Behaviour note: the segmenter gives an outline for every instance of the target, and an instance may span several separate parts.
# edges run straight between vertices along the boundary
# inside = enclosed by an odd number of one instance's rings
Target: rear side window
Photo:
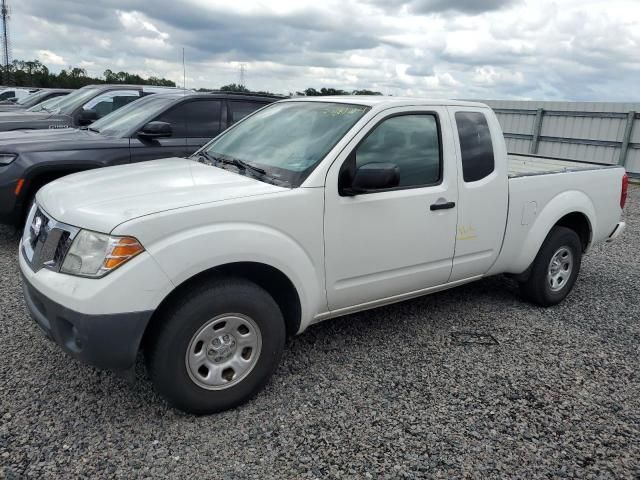
[[[140,98],[139,92],[135,90],[116,90],[112,91],[106,92],[92,99],[83,106],[83,110],[91,110],[96,112],[97,118],[101,118],[118,109]]]
[[[493,149],[490,130],[485,115],[478,112],[457,112],[455,116],[458,132],[461,151],[461,156],[463,171],[463,178],[465,182],[474,182],[486,177],[494,171],[495,166]]]
[[[243,118],[266,105],[265,103],[261,103],[244,101],[231,101],[227,104],[229,105],[230,120],[230,124],[235,123]]]
[[[199,100],[183,103],[173,108],[167,112],[159,116],[156,120],[166,122],[171,124],[174,137],[195,138],[205,138],[209,139],[215,137],[220,131],[221,102],[218,100]]]

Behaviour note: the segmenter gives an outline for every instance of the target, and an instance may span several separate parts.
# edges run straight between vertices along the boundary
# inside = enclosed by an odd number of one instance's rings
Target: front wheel
[[[159,320],[159,327],[151,336],[146,355],[148,371],[156,389],[174,406],[186,412],[200,414],[214,413],[237,406],[247,401],[263,388],[279,363],[283,350],[286,336],[285,323],[278,305],[268,293],[256,284],[242,279],[224,279],[210,281],[196,288],[166,311]]]
[[[521,290],[525,297],[537,304],[543,306],[550,306],[558,304],[571,292],[576,280],[581,266],[582,246],[580,239],[576,232],[566,227],[556,226],[551,231],[543,243],[533,263],[529,278],[520,284]]]

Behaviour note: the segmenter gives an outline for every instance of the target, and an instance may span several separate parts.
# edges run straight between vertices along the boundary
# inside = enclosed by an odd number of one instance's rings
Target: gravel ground
[[[253,401],[237,410],[207,417],[194,417],[172,410],[153,391],[141,365],[137,368],[137,380],[133,385],[111,373],[98,371],[73,361],[41,336],[24,309],[16,261],[17,242],[7,230],[0,230],[0,477],[12,478],[118,478],[147,477],[244,479],[249,478],[472,478],[503,477],[526,478],[640,478],[640,326],[640,188],[633,187],[625,213],[630,228],[619,242],[595,248],[584,260],[582,273],[573,294],[560,306],[543,310],[520,301],[513,281],[499,276],[447,292],[319,324],[289,342],[283,363],[268,388]]]

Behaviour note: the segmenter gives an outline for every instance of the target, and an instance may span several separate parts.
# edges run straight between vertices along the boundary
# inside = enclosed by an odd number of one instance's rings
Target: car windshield
[[[170,104],[174,102],[175,98],[173,95],[168,97],[161,95],[155,94],[144,97],[116,110],[93,123],[89,128],[90,130],[97,131],[105,135],[116,137],[120,137],[131,134],[133,129],[142,127],[145,121],[149,121],[155,117],[160,113]]]
[[[101,91],[99,88],[84,87],[63,97],[60,103],[56,104],[52,112],[70,115],[77,107],[85,103],[96,95]]]
[[[16,101],[17,105],[29,106],[29,107],[34,105],[39,102],[37,101],[47,95],[47,91],[39,91],[28,95]]]
[[[222,166],[234,162],[240,173],[255,174],[256,169],[242,167],[243,162],[264,171],[263,179],[284,183],[297,188],[344,135],[369,109],[365,106],[341,103],[296,101],[273,104],[246,118],[205,147],[204,151],[209,160],[217,166]]]
[[[49,111],[53,111],[56,107],[57,104],[61,102],[64,98],[64,96],[57,97],[51,98],[35,105],[27,109],[27,111],[34,112]]]

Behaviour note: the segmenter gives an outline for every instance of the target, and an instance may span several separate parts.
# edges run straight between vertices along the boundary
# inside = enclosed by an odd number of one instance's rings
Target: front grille
[[[33,271],[37,271],[43,268],[59,271],[66,255],[79,229],[59,222],[52,218],[41,208],[36,206],[30,214],[25,227],[22,242],[22,253]]]

